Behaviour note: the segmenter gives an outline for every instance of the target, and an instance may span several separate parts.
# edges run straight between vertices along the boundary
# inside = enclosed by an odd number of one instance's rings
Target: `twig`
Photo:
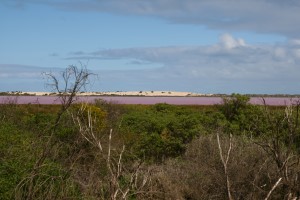
[[[277,182],[273,185],[272,189],[270,190],[267,196],[264,200],[268,200],[271,194],[276,188],[278,186],[282,179],[282,177],[280,177]]]

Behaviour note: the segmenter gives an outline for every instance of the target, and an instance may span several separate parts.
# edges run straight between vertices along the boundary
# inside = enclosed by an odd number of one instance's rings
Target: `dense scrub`
[[[60,107],[55,105],[0,105],[0,199],[195,199],[295,199],[300,197],[300,185],[299,142],[300,138],[299,121],[299,105],[284,107],[255,106],[248,104],[248,96],[234,95],[230,98],[224,99],[224,104],[216,106],[177,106],[165,104],[147,105],[119,105],[97,100],[94,105],[74,104],[62,113]]]

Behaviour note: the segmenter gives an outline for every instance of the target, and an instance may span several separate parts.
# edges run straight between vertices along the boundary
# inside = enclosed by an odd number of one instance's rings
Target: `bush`
[[[121,128],[123,130],[123,134],[127,139],[126,143],[130,145],[139,157],[149,159],[149,160],[160,161],[168,157],[175,157],[181,155],[185,149],[185,145],[191,141],[194,137],[199,135],[201,132],[205,132],[201,122],[203,115],[195,110],[186,107],[182,107],[165,104],[157,104],[146,108],[142,111],[138,110],[129,112],[124,115]]]
[[[228,199],[226,183],[226,177],[220,157],[215,135],[208,136],[201,136],[190,143],[183,157],[178,159],[169,159],[161,170],[163,172],[157,175],[165,195],[171,199]],[[234,199],[264,199],[274,184],[277,180],[276,167],[273,162],[269,159],[267,154],[258,146],[251,142],[240,137],[235,136],[233,140],[233,149],[229,161],[229,179],[230,179],[232,195]],[[229,141],[224,134],[221,138],[222,147],[227,150]],[[280,190],[274,192],[274,196],[280,196]]]

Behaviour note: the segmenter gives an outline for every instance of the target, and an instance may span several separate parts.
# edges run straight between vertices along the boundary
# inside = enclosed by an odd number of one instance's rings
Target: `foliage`
[[[70,112],[80,117],[78,119],[83,122],[85,123],[89,123],[88,115],[89,117],[89,115],[93,116],[93,120],[97,120],[97,122],[94,126],[93,128],[94,128],[96,132],[100,132],[101,130],[105,128],[106,118],[106,112],[105,112],[99,107],[94,105],[83,103],[79,103],[81,104],[74,104]]]
[[[169,159],[161,168],[162,173],[157,175],[159,180],[161,180],[161,187],[164,192],[165,198],[174,199],[228,199],[226,184],[226,175],[219,155],[216,135],[211,135],[201,136],[188,144],[186,152],[181,159]],[[233,137],[233,149],[228,164],[228,173],[231,182],[232,194],[233,199],[264,199],[276,180],[276,166],[268,159],[268,155],[260,148],[249,140],[244,139],[239,136]],[[223,148],[228,148],[229,144],[229,140],[224,133],[221,137],[221,143]],[[275,199],[280,199],[280,190],[274,192]]]
[[[236,94],[225,100],[223,105],[211,106],[178,106],[165,104],[147,105],[118,105],[111,102],[98,101],[93,104],[73,104],[61,115],[57,125],[57,115],[62,109],[55,105],[1,105],[0,112],[0,199],[113,199],[112,195],[117,191],[117,198],[125,194],[127,199],[228,199],[228,184],[233,199],[284,199],[299,198],[299,183],[298,178],[300,171],[300,150],[299,104],[283,107],[255,106],[248,103],[250,98]],[[228,159],[225,171],[221,155]],[[216,138],[220,133],[220,144]],[[231,147],[230,154],[226,154]]]
[[[248,105],[248,101],[251,99],[247,96],[246,96],[238,94],[232,94],[231,97],[224,97],[223,100],[223,105],[221,106],[221,110],[222,112],[225,116],[228,121],[232,121],[236,119],[244,110]]]
[[[29,132],[20,129],[16,126],[9,122],[0,122],[0,199],[12,199],[13,197],[14,191],[16,184],[20,181],[26,170],[32,166],[33,162],[31,158],[31,154],[33,150],[31,145],[33,140],[33,135]]]
[[[232,96],[223,98],[223,104],[219,105],[219,109],[226,119],[221,127],[223,127],[224,131],[227,133],[239,135],[243,134],[249,137],[257,137],[265,133],[268,128],[266,126],[267,124],[266,119],[264,116],[264,110],[262,106],[254,105],[249,103],[250,98],[248,96],[237,94],[232,94]]]
[[[142,157],[159,161],[166,157],[172,156],[172,157],[181,155],[184,151],[185,145],[189,142],[203,130],[202,126],[199,122],[202,118],[201,114],[191,109],[164,104],[158,104],[146,108],[142,111],[133,111],[125,114],[122,121],[122,126],[121,128],[127,132],[126,138],[139,138],[136,140],[125,141],[133,146],[136,154]],[[137,136],[135,137],[129,136],[132,134]]]

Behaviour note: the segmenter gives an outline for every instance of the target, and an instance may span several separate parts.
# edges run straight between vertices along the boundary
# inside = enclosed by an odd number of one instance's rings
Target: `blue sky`
[[[275,0],[173,0],[27,0],[0,0],[0,91],[46,91],[50,89],[45,86],[45,79],[41,76],[42,72],[58,72],[70,65],[86,64],[87,68],[98,75],[97,79],[93,81],[88,90],[93,91],[106,91],[161,90],[184,91],[209,93],[300,94],[300,28],[299,24],[300,14],[300,2],[293,0],[280,1]]]

